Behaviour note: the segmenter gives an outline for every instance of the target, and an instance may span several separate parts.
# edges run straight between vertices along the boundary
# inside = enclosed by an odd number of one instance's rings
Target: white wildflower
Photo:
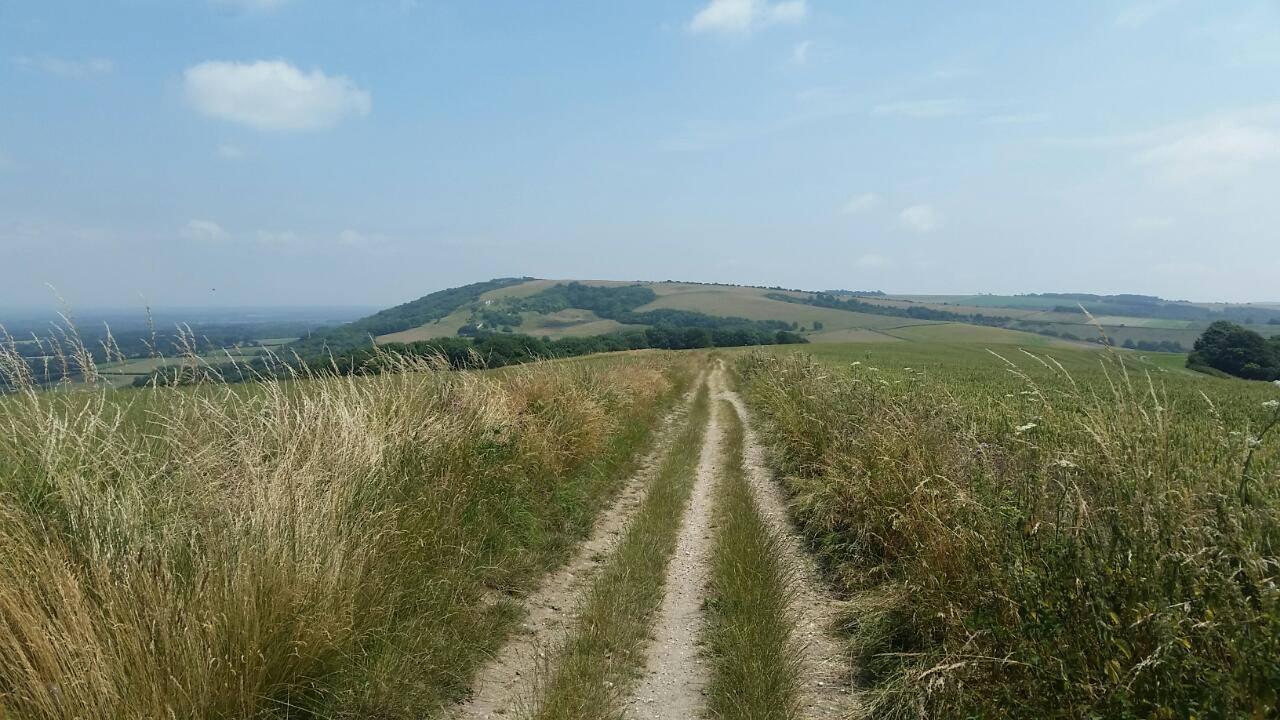
[[[1261,446],[1261,441],[1259,438],[1252,436],[1246,436],[1246,446],[1251,448],[1255,448]]]
[[[1273,410],[1280,409],[1280,400],[1271,400],[1263,403],[1263,408]]]
[[[1068,459],[1064,458],[1060,458],[1055,462],[1059,467],[1066,468],[1075,468],[1079,467],[1075,463]]]
[[[1036,423],[1033,422],[1022,425],[1016,427],[1016,432],[1021,433],[1026,432],[1037,427]]]

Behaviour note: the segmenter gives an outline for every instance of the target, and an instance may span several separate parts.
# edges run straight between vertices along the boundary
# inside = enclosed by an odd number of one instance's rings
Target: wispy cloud
[[[759,28],[775,24],[794,24],[803,20],[808,13],[807,0],[785,0],[771,3],[764,0],[712,0],[689,21],[688,30],[694,33],[713,33],[747,35]]]
[[[1228,120],[1211,124],[1191,127],[1142,151],[1138,156],[1139,161],[1153,168],[1158,178],[1167,182],[1182,184],[1203,181],[1216,181],[1244,175],[1260,165],[1280,161],[1280,129]]]
[[[882,199],[880,195],[872,192],[858,194],[852,198],[840,208],[840,213],[846,215],[853,215],[864,214],[872,211],[879,207],[882,203]]]
[[[230,234],[216,222],[204,219],[191,219],[179,231],[179,237],[186,241],[196,243],[223,243],[232,239]]]
[[[219,159],[230,161],[238,161],[246,158],[246,152],[239,146],[224,143],[219,145],[216,149],[216,154]]]
[[[13,58],[13,62],[21,67],[58,77],[70,79],[83,79],[107,75],[112,73],[115,68],[114,62],[105,58],[91,58],[84,60],[71,60],[47,57],[36,57],[21,56]]]
[[[391,239],[382,235],[364,232],[351,229],[345,229],[337,235],[336,242],[340,247],[365,251],[385,250],[391,245]]]
[[[259,245],[278,250],[293,251],[301,250],[307,243],[296,232],[289,230],[258,230],[253,237]]]
[[[1012,113],[1008,114],[996,114],[985,117],[981,122],[988,125],[1010,125],[1043,123],[1048,121],[1051,117],[1046,113]]]
[[[904,228],[920,234],[926,234],[932,232],[940,227],[942,223],[942,217],[933,206],[926,204],[921,204],[905,208],[899,215],[899,220]]]
[[[290,0],[208,0],[212,6],[223,9],[245,12],[254,12],[273,11],[285,5]]]
[[[317,69],[306,73],[280,59],[247,63],[214,61],[202,63],[187,69],[184,74],[184,89],[188,104],[204,115],[269,130],[303,130],[329,127],[348,117],[368,115],[371,107],[371,95],[344,76],[330,76]]]
[[[808,63],[809,55],[812,45],[812,41],[808,40],[804,40],[793,47],[792,54],[792,62],[797,65],[804,65]]]
[[[853,262],[855,266],[862,269],[882,269],[894,266],[896,264],[892,259],[882,255],[873,253],[863,255]]]
[[[1127,29],[1134,29],[1142,26],[1175,4],[1175,0],[1140,0],[1126,5],[1115,18],[1114,22],[1116,26]]]
[[[970,113],[969,105],[964,101],[956,99],[928,99],[922,100],[904,101],[877,105],[872,108],[871,114],[878,117],[936,118],[966,115]]]

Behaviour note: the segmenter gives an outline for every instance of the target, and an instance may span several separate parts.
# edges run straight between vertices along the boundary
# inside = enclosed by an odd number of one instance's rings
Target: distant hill
[[[951,296],[893,295],[878,291],[839,291],[811,292],[793,289],[675,281],[552,280],[525,277],[496,279],[440,291],[338,327],[315,332],[292,346],[303,355],[327,349],[334,352],[368,346],[372,340],[384,344],[503,333],[531,335],[552,340],[622,332],[660,325],[688,327],[736,326],[765,331],[784,329],[798,332],[811,342],[875,342],[920,341],[1038,345],[1109,341],[1115,345],[1150,351],[1188,352],[1197,337],[1213,320],[1232,319],[1265,335],[1280,334],[1280,308],[1264,304],[1241,305],[1191,303],[1138,295],[1103,295],[1068,293]]]
[[[369,344],[372,337],[379,345],[494,333],[526,334],[551,339],[592,336],[664,325],[687,327],[738,326],[763,330],[793,330],[812,342],[885,342],[920,340],[1046,344],[1054,339],[987,324],[968,323],[950,313],[939,313],[937,318],[912,317],[883,304],[861,312],[812,304],[813,293],[792,289],[689,282],[503,278],[441,291],[348,324],[314,333],[293,346],[302,354],[326,348],[335,352]],[[854,293],[843,291],[841,297],[854,297]]]

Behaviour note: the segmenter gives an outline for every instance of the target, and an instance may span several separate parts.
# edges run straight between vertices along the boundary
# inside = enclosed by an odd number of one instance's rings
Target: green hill
[[[662,325],[681,327],[733,326],[761,330],[793,330],[812,342],[894,342],[898,341],[999,342],[1032,345],[1060,344],[1064,341],[1038,334],[968,322],[973,313],[939,312],[928,318],[913,317],[887,301],[857,311],[815,304],[815,294],[797,290],[734,285],[664,281],[553,280],[526,278],[504,278],[441,291],[339,327],[316,333],[294,345],[302,354],[326,348],[337,351],[368,345],[371,338],[379,344],[401,343],[494,333],[524,334],[551,339],[592,336]]]

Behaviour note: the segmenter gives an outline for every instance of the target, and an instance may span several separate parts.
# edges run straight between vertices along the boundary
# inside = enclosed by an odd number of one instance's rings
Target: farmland
[[[572,283],[514,278],[446,291],[299,341],[269,337],[220,350],[97,362],[71,331],[56,348],[82,375],[51,393],[29,372],[29,344],[0,347],[7,396],[0,398],[0,542],[0,619],[16,631],[0,640],[0,717],[432,717],[477,720],[498,714],[552,720],[640,715],[657,718],[876,718],[1000,716],[1141,718],[1267,716],[1280,672],[1280,596],[1275,587],[1280,518],[1280,386],[1194,373],[1181,353],[1140,352],[1011,329],[975,304],[918,309],[914,300],[688,283]],[[435,317],[384,337],[509,321],[527,331],[585,339],[655,333],[667,319],[750,335],[793,325],[811,343],[678,352],[647,350],[542,360],[534,353],[493,364],[387,344],[370,374],[331,363],[228,385],[214,372],[182,387],[119,387],[175,363],[211,367]],[[463,348],[557,341],[488,330]],[[1120,329],[1168,333],[1179,320],[1152,318]],[[1021,324],[1061,311],[1006,308]],[[1082,327],[1110,333],[1124,316],[1103,316]]]
[[[0,615],[16,632],[0,642],[0,716],[30,718],[180,715],[184,717],[366,716],[605,718],[624,711],[664,717],[823,718],[984,715],[1137,717],[1255,715],[1273,705],[1280,631],[1274,544],[1280,536],[1280,438],[1266,430],[1276,420],[1280,387],[1190,373],[1176,356],[1063,345],[994,328],[941,323],[933,338],[694,353],[627,353],[458,374],[410,357],[393,373],[169,389],[25,391],[0,400],[0,532],[9,551],[0,562]],[[1036,345],[999,343],[1010,336],[1034,338]]]
[[[1064,349],[903,345],[814,348],[813,361],[792,354],[747,356],[739,365],[771,443],[798,520],[834,579],[851,600],[852,641],[870,681],[869,712],[872,717],[981,717],[1015,713],[1027,717],[1265,717],[1275,708],[1280,654],[1280,595],[1274,583],[1280,522],[1280,456],[1272,429],[1280,418],[1280,387],[1206,378],[1122,355]]]

